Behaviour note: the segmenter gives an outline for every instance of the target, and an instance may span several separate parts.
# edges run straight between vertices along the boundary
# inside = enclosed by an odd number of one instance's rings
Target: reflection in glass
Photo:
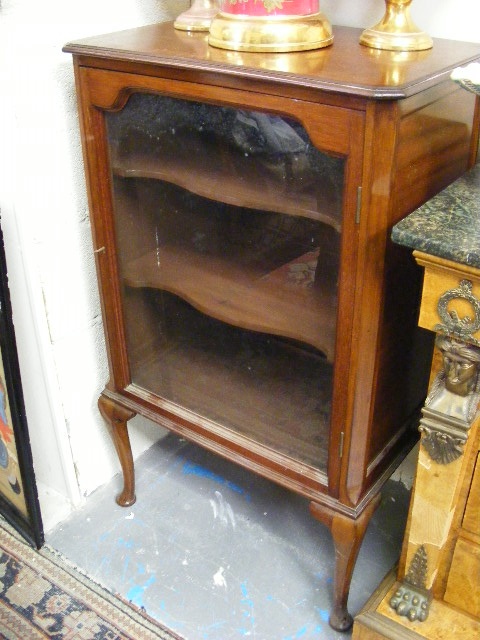
[[[107,114],[119,265],[121,275],[129,363],[133,383],[195,414],[320,469],[326,471],[335,340],[344,160],[327,156],[313,146],[304,128],[295,119],[146,94],[134,94],[121,112]]]

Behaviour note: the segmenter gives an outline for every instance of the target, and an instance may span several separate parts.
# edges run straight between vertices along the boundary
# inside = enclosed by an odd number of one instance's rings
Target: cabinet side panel
[[[422,275],[409,251],[390,242],[388,233],[385,261],[383,292],[384,303],[377,363],[378,379],[369,455],[369,471],[374,478],[384,467],[384,452],[392,448],[400,447],[402,430],[415,415],[426,395],[433,342],[430,334],[416,327],[420,302]],[[475,97],[447,82],[402,104],[398,130],[391,214],[388,228],[460,176],[469,168],[476,139],[473,126],[475,119]]]
[[[472,155],[472,147],[475,143],[476,135],[472,130],[475,119],[475,96],[455,87],[452,83],[448,82],[426,93],[421,103],[419,98],[408,100],[402,105],[403,116],[399,126],[395,176],[392,205],[392,225],[437,193],[460,176],[470,167]]]
[[[387,256],[385,274],[383,318],[378,351],[377,368],[378,372],[369,456],[368,474],[373,473],[377,467],[384,469],[382,463],[387,452],[395,448],[401,448],[404,443],[412,442],[416,436],[417,418],[419,410],[427,393],[431,358],[433,349],[434,334],[419,328],[417,322],[421,291],[422,273],[415,264],[409,250],[395,245],[389,241],[387,245]]]

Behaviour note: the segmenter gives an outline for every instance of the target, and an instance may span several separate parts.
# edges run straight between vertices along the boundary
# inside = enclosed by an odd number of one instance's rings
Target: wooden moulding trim
[[[125,347],[118,348],[114,345],[125,345],[126,341],[120,292],[118,285],[119,280],[115,234],[114,236],[112,193],[110,187],[110,177],[108,165],[108,151],[106,147],[103,117],[94,109],[89,106],[89,111],[92,118],[90,129],[94,134],[89,156],[94,158],[95,164],[89,166],[89,174],[92,175],[92,168],[95,168],[95,179],[90,188],[92,196],[92,214],[91,218],[95,247],[95,258],[101,291],[104,324],[107,335],[107,350],[111,368],[117,380],[125,381],[130,379],[129,365]],[[114,283],[113,287],[106,285],[106,281]],[[104,251],[98,252],[104,246]]]
[[[218,440],[212,440],[208,435],[216,425],[202,419],[206,426],[197,430],[192,430],[192,414],[173,405],[171,411],[176,411],[177,417],[166,409],[160,414],[157,404],[153,409],[151,394],[130,384],[123,393],[106,388],[102,394],[113,400],[171,431],[252,471],[319,504],[324,505],[352,519],[356,519],[378,492],[387,478],[382,477],[356,507],[349,507],[328,495],[327,480],[326,474],[288,458],[288,467],[294,470],[294,477],[285,475],[281,470],[286,468],[284,456],[271,451],[272,457],[265,457],[265,447],[258,445],[250,439],[236,434],[229,434],[229,439],[226,443],[217,428]],[[253,457],[242,454],[242,450],[251,451]],[[233,442],[234,449],[225,445]],[[199,422],[198,415],[195,422]]]
[[[283,101],[275,94],[256,92],[252,90],[247,94],[241,89],[226,87],[214,87],[193,81],[185,81],[158,76],[147,76],[101,69],[81,68],[82,77],[89,87],[89,96],[93,105],[100,109],[116,111],[122,109],[131,94],[138,92],[156,93],[184,100],[202,101],[237,108],[239,104],[244,109],[260,110],[288,116],[301,122],[313,142],[320,151],[333,153],[337,155],[349,155],[354,109],[340,108],[312,100],[291,98]],[[329,124],[325,127],[319,127],[315,124],[321,120]]]
[[[104,60],[111,65],[113,60],[126,64],[130,63],[151,65],[153,69],[164,68],[175,69],[217,74],[239,78],[272,82],[303,88],[317,89],[330,93],[380,100],[401,100],[421,92],[428,88],[441,77],[448,81],[451,71],[451,67],[437,74],[434,79],[430,77],[420,78],[409,86],[387,87],[379,85],[368,86],[354,83],[345,83],[313,76],[262,68],[262,69],[246,66],[241,67],[198,58],[177,56],[163,56],[157,52],[152,54],[147,52],[137,53],[127,50],[113,49],[77,43],[69,43],[63,48],[63,52],[70,53],[76,57],[81,65],[90,65],[92,61]],[[466,58],[461,64],[467,64],[478,59],[478,52]]]
[[[112,320],[107,322],[108,315],[105,310],[113,304],[115,309],[115,302],[110,294],[106,295],[106,290],[103,285],[106,272],[116,274],[116,260],[107,249],[112,243],[111,235],[105,222],[105,208],[111,209],[111,197],[106,148],[102,117],[90,104],[89,88],[80,70],[75,65],[75,75],[79,108],[83,158],[86,170],[87,192],[90,212],[98,211],[101,215],[90,216],[92,238],[93,242],[97,275],[101,292],[100,298],[105,328],[109,325],[110,331],[114,321],[116,335],[121,324],[121,313],[117,308]],[[120,371],[122,380],[128,379],[128,364],[125,356],[113,349],[111,340],[107,337],[107,353],[110,371]],[[111,280],[115,283],[115,275]],[[119,344],[125,343],[120,339]]]
[[[358,345],[350,373],[353,397],[350,434],[347,439],[342,472],[342,483],[345,489],[343,499],[353,504],[359,504],[365,486],[368,451],[368,438],[371,434],[374,396],[364,389],[374,389],[377,372],[377,348],[380,332],[380,314],[372,320],[371,308],[383,305],[383,284],[375,275],[383,272],[386,252],[386,220],[390,197],[389,188],[393,180],[392,168],[390,160],[394,154],[397,132],[391,125],[392,109],[397,109],[396,105],[372,103],[366,115],[365,146],[366,153],[363,168],[363,192],[365,196],[359,228],[359,249],[356,259],[356,286],[354,302],[354,344]],[[354,449],[350,449],[350,443],[355,443]],[[379,188],[373,189],[376,181]]]
[[[475,267],[459,263],[423,252],[418,250],[414,250],[413,255],[417,263],[421,266],[425,268],[433,266],[440,268],[445,271],[451,272],[454,276],[458,276],[460,272],[480,279],[480,269]]]
[[[281,469],[286,469],[285,457],[271,450],[271,457],[265,457],[265,448],[246,437],[235,434],[229,434],[229,440],[226,442],[215,425],[204,420],[205,426],[196,430],[192,430],[192,415],[176,406],[171,408],[177,415],[177,420],[173,414],[167,415],[167,408],[160,413],[157,406],[153,409],[150,394],[130,384],[124,392],[136,397],[105,388],[103,395],[127,408],[177,434],[254,472],[321,505],[323,504],[353,519],[357,518],[372,498],[371,493],[355,508],[342,504],[327,494],[327,475],[306,465],[288,459],[288,467],[293,470],[293,477],[283,474]],[[208,437],[208,432],[212,432],[212,427],[217,433],[218,441]],[[250,452],[253,456],[244,455],[241,450]],[[232,443],[234,448],[225,445]],[[195,416],[197,424],[200,420]]]
[[[357,292],[357,275],[360,226],[357,214],[362,218],[367,210],[363,208],[368,203],[369,195],[364,199],[362,195],[363,177],[363,151],[365,132],[365,114],[356,113],[351,116],[352,127],[350,138],[350,148],[346,163],[344,178],[345,190],[341,256],[339,279],[342,283],[338,293],[336,331],[335,359],[328,469],[330,495],[340,496],[342,489],[342,466],[348,458],[350,442],[350,427],[352,419],[355,376],[350,376],[350,372],[356,369],[357,350],[353,348],[358,338],[358,331],[354,331],[355,299]],[[349,381],[345,387],[345,380]]]
[[[412,430],[412,435],[411,439],[413,439],[414,430],[410,427],[415,423],[419,423],[420,417],[421,417],[420,410],[418,410],[414,417],[408,419],[389,441],[379,454],[371,461],[367,468],[367,477],[369,477],[396,445],[405,435],[410,429]]]
[[[311,76],[304,76],[292,73],[277,72],[273,70],[258,69],[251,67],[242,67],[240,74],[238,67],[198,59],[177,57],[162,57],[156,54],[135,54],[131,52],[117,51],[78,44],[73,46],[66,45],[62,51],[82,58],[78,61],[83,65],[89,65],[89,59],[112,61],[142,63],[151,65],[156,69],[164,67],[190,71],[206,72],[263,81],[277,82],[283,85],[290,85],[320,90],[339,94],[344,94],[376,99],[393,100],[407,98],[410,92],[399,88],[367,87],[353,83],[345,84],[315,78]],[[417,91],[421,91],[424,83],[419,81]]]
[[[267,78],[251,79],[232,75],[226,76],[213,72],[200,74],[194,69],[187,68],[183,69],[166,66],[160,67],[151,64],[112,60],[104,60],[91,57],[76,57],[75,59],[80,68],[98,69],[126,73],[132,73],[148,77],[162,77],[168,79],[181,80],[185,82],[198,82],[213,87],[233,88],[279,96],[284,98],[312,100],[312,88],[304,85],[291,84],[286,86],[282,83],[272,82]],[[340,93],[323,91],[321,95],[321,102],[330,106],[345,107],[345,96]],[[348,96],[348,109],[364,112],[366,108],[367,98],[360,96]]]
[[[128,406],[135,406],[137,411],[155,422],[159,422],[167,428],[191,439],[198,439],[199,444],[210,449],[217,447],[219,451],[232,451],[221,443],[225,442],[224,429],[220,427],[214,422],[201,417],[187,409],[164,400],[159,402],[158,397],[131,383],[125,391],[128,396],[122,394],[120,401],[124,404],[128,400]],[[296,461],[273,450],[268,450],[270,454],[267,458],[264,452],[266,448],[248,437],[229,431],[228,442],[233,445],[235,453],[242,455],[241,451],[247,449],[258,459],[268,459],[278,468],[287,468],[284,458],[288,458],[288,468],[293,468],[295,472],[303,477],[313,486],[321,485],[324,492],[328,483],[326,474],[308,465]],[[208,434],[213,434],[216,440],[212,441]]]
[[[386,640],[425,640],[425,636],[420,635],[376,612],[371,612],[369,611],[358,615],[355,619],[357,623],[377,633]]]

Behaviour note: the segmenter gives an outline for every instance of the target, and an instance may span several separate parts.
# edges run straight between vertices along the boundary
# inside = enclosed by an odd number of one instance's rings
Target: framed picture
[[[0,225],[0,512],[6,520],[34,546],[39,547],[44,543],[43,529],[35,480],[22,388],[8,285],[7,270],[2,230]]]

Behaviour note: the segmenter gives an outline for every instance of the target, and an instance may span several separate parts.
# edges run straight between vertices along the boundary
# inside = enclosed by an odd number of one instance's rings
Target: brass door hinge
[[[360,224],[360,218],[362,202],[362,187],[358,185],[357,190],[357,198],[356,207],[355,220],[356,224]]]

